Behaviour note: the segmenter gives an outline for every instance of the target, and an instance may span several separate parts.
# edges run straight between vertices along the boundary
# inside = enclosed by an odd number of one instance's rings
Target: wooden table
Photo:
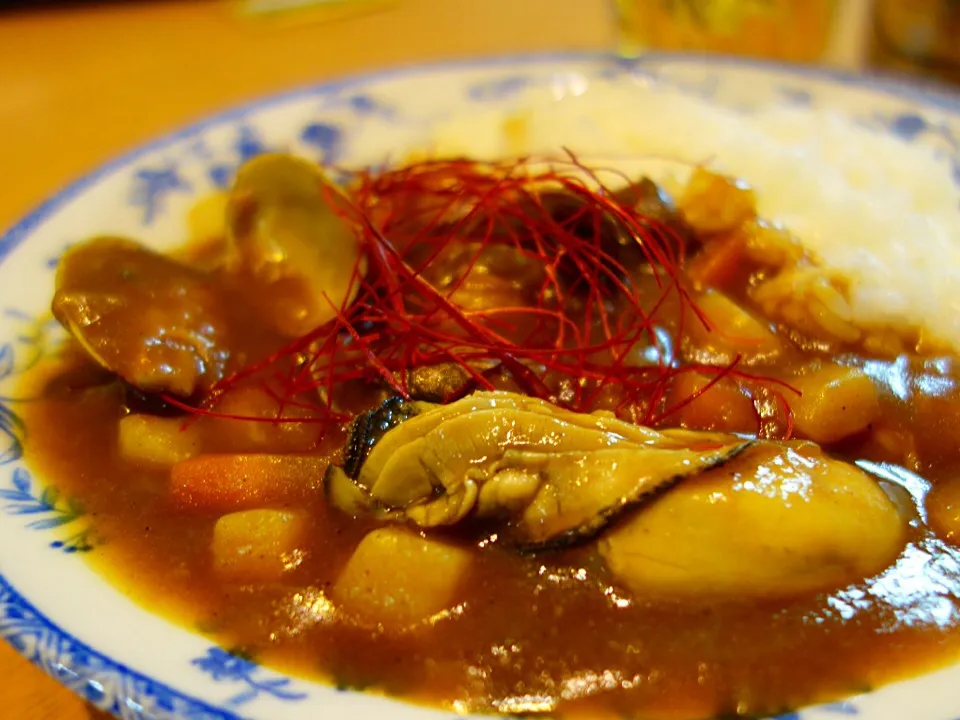
[[[183,2],[118,2],[0,14],[0,162],[5,178],[0,196],[0,227],[6,227],[56,189],[110,157],[156,135],[208,113],[258,95],[368,69],[440,59],[555,49],[596,49],[610,46],[613,33],[608,0],[399,0],[386,9],[328,22],[292,22],[281,26],[239,19],[223,3],[187,0]],[[0,643],[0,716],[14,720],[106,720],[106,716],[81,702]]]

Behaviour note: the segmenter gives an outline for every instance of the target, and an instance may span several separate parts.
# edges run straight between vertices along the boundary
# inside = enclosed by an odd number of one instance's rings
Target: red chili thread
[[[418,366],[448,362],[460,366],[475,388],[494,389],[491,373],[504,372],[523,392],[580,412],[591,412],[606,392],[620,417],[658,425],[727,377],[749,386],[773,384],[792,391],[787,383],[737,370],[740,358],[727,365],[679,364],[666,356],[656,331],[666,302],[678,302],[677,333],[681,338],[688,312],[709,330],[711,322],[693,302],[684,277],[685,239],[671,227],[618,199],[599,177],[610,169],[590,168],[568,149],[565,158],[488,163],[461,159],[427,161],[392,170],[359,172],[347,194],[325,188],[324,198],[359,234],[368,269],[362,275],[357,260],[350,283],[357,291],[351,303],[335,308],[335,318],[219,383],[199,408],[171,401],[195,414],[240,419],[244,416],[217,413],[215,406],[226,392],[254,380],[278,403],[277,417],[247,419],[276,422],[344,423],[351,416],[336,409],[337,388],[355,380],[383,384],[407,398],[412,371]],[[542,274],[527,291],[535,294],[532,303],[466,309],[454,301],[475,273],[488,273],[483,254],[498,246],[511,250],[519,263],[532,262]],[[635,277],[601,242],[604,230],[611,227],[639,246],[657,286],[656,298],[642,297]],[[663,403],[672,380],[687,371],[713,376],[704,387],[668,407]],[[443,270],[444,254],[467,242],[475,244],[464,263],[447,271],[454,276],[437,288],[424,276]],[[543,202],[545,191],[564,193],[577,207],[567,218],[554,217]],[[631,358],[648,347],[656,348],[656,364],[631,364]],[[772,391],[787,410],[787,434],[792,429],[789,407],[781,391]],[[283,417],[285,407],[310,412],[308,417]]]

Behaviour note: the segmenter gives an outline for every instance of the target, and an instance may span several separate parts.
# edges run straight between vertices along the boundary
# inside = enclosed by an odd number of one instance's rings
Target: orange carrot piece
[[[242,510],[274,506],[291,506],[307,502],[322,493],[322,479],[328,464],[328,457],[313,455],[252,454],[205,454],[174,464],[171,471],[171,492],[173,503],[181,509],[215,513],[227,513]]]

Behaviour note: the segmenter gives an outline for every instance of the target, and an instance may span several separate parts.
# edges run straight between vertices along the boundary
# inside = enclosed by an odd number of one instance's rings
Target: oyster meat
[[[728,464],[678,485],[617,525],[599,540],[599,551],[616,580],[636,594],[681,597],[780,597],[839,587],[869,576],[890,565],[905,543],[905,516],[881,485],[855,465],[830,458],[812,443],[783,443],[765,442],[756,444]]]
[[[738,454],[751,443],[735,436],[683,431],[656,431],[627,423],[605,414],[586,415],[563,410],[540,400],[504,392],[479,392],[444,407],[394,399],[354,422],[343,467],[329,469],[326,479],[328,495],[338,507],[352,513],[368,511],[430,527],[456,524],[471,515],[503,520],[502,537],[524,547],[546,547],[591,537],[626,509],[681,479],[720,465]]]

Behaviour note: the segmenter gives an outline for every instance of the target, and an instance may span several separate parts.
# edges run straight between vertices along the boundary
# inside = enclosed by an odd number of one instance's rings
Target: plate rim
[[[641,69],[644,65],[662,62],[692,63],[701,62],[736,68],[770,70],[806,79],[831,81],[874,91],[903,100],[930,106],[942,112],[960,115],[960,93],[947,86],[918,85],[903,79],[826,67],[778,62],[752,58],[691,52],[651,52],[636,58],[625,58],[606,51],[556,51],[473,57],[404,64],[389,68],[360,71],[257,96],[211,113],[199,114],[192,120],[176,124],[168,130],[119,152],[55,190],[0,233],[0,263],[44,217],[92,183],[113,170],[143,155],[194,134],[209,126],[235,118],[256,109],[264,109],[301,97],[330,94],[349,86],[372,81],[449,70],[569,62],[608,63],[622,66],[624,70]]]
[[[18,610],[29,617],[32,627],[39,626],[56,638],[58,653],[72,655],[81,654],[89,658],[95,658],[102,669],[121,674],[147,686],[149,694],[154,697],[160,694],[187,702],[193,708],[190,713],[203,712],[203,720],[245,720],[244,718],[222,707],[218,707],[137,670],[109,656],[65,630],[35,606],[10,583],[4,575],[0,572],[0,609],[14,604]],[[40,670],[53,682],[57,682],[62,688],[70,691],[85,703],[91,702],[81,693],[81,688],[91,687],[97,682],[91,677],[84,677],[81,685],[67,685],[42,665],[39,654],[29,662]],[[24,658],[21,648],[5,637],[4,641]],[[123,702],[129,706],[133,702],[128,693]],[[62,669],[67,673],[73,672],[68,666]]]
[[[960,116],[960,93],[949,86],[923,82],[919,84],[897,77],[741,57],[685,52],[651,52],[636,58],[624,58],[608,51],[578,51],[574,50],[482,56],[400,64],[394,67],[366,70],[334,77],[252,97],[219,110],[200,114],[113,155],[54,190],[0,232],[0,264],[44,222],[65,204],[112,172],[132,163],[141,157],[217,125],[302,98],[323,97],[353,86],[378,81],[450,71],[557,64],[610,64],[627,72],[661,64],[707,63],[727,69],[755,69],[805,80],[833,82],[870,91],[954,116]],[[7,579],[0,566],[0,611],[12,605],[53,638],[61,654],[80,655],[93,660],[104,670],[116,672],[146,686],[145,694],[179,700],[188,704],[206,720],[243,720],[242,716],[222,706],[217,706],[118,661],[66,630],[40,610]],[[40,653],[29,660],[52,679],[88,702],[82,690],[97,683],[92,676],[82,677],[82,683],[67,684],[43,663]],[[24,649],[5,636],[11,647],[23,656]],[[117,700],[130,704],[132,700],[128,695]],[[69,675],[70,667],[61,667]]]

